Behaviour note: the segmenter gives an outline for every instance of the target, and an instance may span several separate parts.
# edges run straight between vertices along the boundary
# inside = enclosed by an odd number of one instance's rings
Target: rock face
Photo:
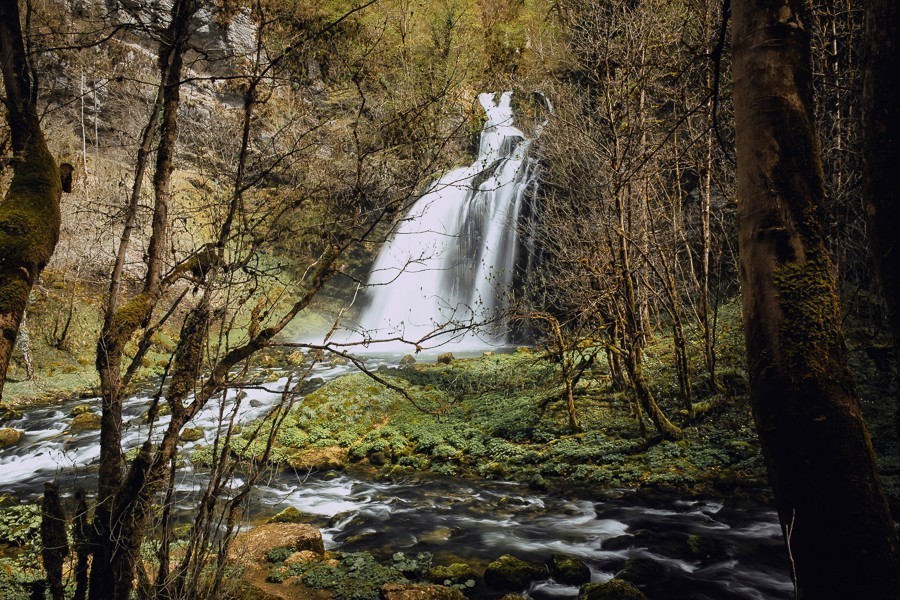
[[[647,600],[646,596],[638,589],[631,584],[623,580],[618,579],[614,579],[604,583],[588,583],[580,588],[578,596],[578,600]]]
[[[549,574],[547,566],[528,562],[509,555],[504,555],[495,561],[489,564],[484,575],[485,582],[491,587],[500,590],[514,591],[528,588],[531,582],[546,578]]]
[[[266,562],[269,551],[281,547],[288,547],[297,552],[304,551],[310,551],[320,555],[324,554],[324,546],[320,530],[308,524],[284,523],[273,523],[256,527],[240,535],[235,539],[231,553],[234,560],[247,560],[259,562]]]
[[[551,576],[559,583],[574,585],[580,585],[590,582],[591,576],[589,567],[582,561],[575,557],[558,553],[554,553],[548,563]]]
[[[0,430],[0,448],[4,448],[12,446],[18,443],[22,435],[22,431],[15,429],[5,428]]]
[[[463,600],[465,598],[461,592],[455,589],[439,585],[417,584],[408,584],[388,583],[383,586],[380,591],[380,596],[382,600]]]

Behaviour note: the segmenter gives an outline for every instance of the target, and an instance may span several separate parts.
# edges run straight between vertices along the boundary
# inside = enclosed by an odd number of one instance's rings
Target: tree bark
[[[846,361],[833,268],[825,244],[822,221],[824,186],[814,127],[809,41],[801,0],[735,0],[733,5],[734,101],[738,175],[738,219],[743,309],[752,407],[780,517],[799,599],[854,597],[897,600],[900,587],[897,537],[875,464],[874,455]]]
[[[900,114],[896,111],[900,103],[900,82],[896,76],[900,71],[900,6],[891,0],[871,0],[866,3],[865,40],[866,63],[864,73],[863,100],[863,180],[869,242],[878,279],[886,301],[891,321],[897,372],[900,378],[900,226],[900,191],[895,180],[897,157],[900,152]],[[900,396],[897,397],[896,427],[900,434]]]
[[[25,51],[17,0],[0,0],[0,68],[2,72],[6,97],[5,101],[12,148],[15,154],[13,179],[0,206],[0,399],[12,352],[33,285],[54,251],[58,238],[60,226],[60,200],[62,189],[59,169],[48,148],[40,126],[36,108],[36,84],[31,79]]]

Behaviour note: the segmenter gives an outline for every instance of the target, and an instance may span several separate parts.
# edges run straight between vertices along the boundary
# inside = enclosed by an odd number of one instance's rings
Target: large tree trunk
[[[822,230],[823,176],[815,139],[808,35],[800,0],[737,0],[733,3],[734,95],[738,173],[738,211],[742,294],[752,406],[788,550],[799,598],[838,598],[897,599],[900,580],[897,538],[875,465],[874,455],[846,362],[835,281]]]
[[[17,0],[0,0],[0,66],[4,82],[7,116],[15,159],[13,179],[0,206],[0,399],[12,352],[33,285],[54,251],[58,238],[60,223],[59,203],[62,190],[59,170],[42,134],[36,108],[36,91],[27,62]]]
[[[866,59],[863,93],[863,178],[868,226],[868,236],[878,278],[887,303],[891,319],[897,372],[900,378],[900,225],[900,189],[896,181],[897,157],[900,153],[900,80],[896,77],[900,70],[900,4],[890,0],[870,0],[866,5],[865,37]],[[900,433],[900,403],[896,415],[897,428]]]

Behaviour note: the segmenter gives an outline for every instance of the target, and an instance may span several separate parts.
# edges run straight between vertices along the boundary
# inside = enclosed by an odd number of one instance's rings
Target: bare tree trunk
[[[15,155],[14,174],[0,208],[0,399],[12,352],[32,287],[55,249],[60,229],[60,200],[62,189],[59,169],[48,148],[41,130],[36,108],[37,89],[27,62],[17,0],[0,0],[0,70],[3,76],[6,99],[5,103],[12,146]]]
[[[66,530],[66,517],[60,499],[58,488],[50,483],[45,482],[41,513],[41,542],[42,546],[41,555],[47,577],[48,586],[53,600],[65,600],[65,591],[63,583],[63,571],[64,561],[69,553],[69,548]]]
[[[815,135],[808,33],[801,0],[737,0],[733,1],[734,102],[738,173],[738,208],[742,295],[752,406],[800,599],[840,598],[897,599],[900,588],[897,537],[875,465],[874,455],[846,362],[836,285],[823,233],[821,213],[824,199],[823,177]]]
[[[900,102],[900,82],[897,77],[900,67],[900,7],[896,2],[885,0],[871,0],[866,4],[865,39],[867,61],[864,74],[863,103],[863,133],[864,137],[863,168],[864,186],[869,242],[877,274],[890,313],[898,377],[900,377],[900,226],[900,192],[896,180],[897,157],[900,152],[900,116],[896,113]],[[900,436],[900,397],[898,397],[896,424]]]

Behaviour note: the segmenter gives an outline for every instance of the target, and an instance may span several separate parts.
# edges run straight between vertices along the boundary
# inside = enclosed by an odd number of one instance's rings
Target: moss
[[[268,519],[267,523],[300,523],[305,522],[304,514],[301,511],[294,507],[288,507],[269,519]]]
[[[646,600],[646,596],[638,589],[630,583],[619,579],[613,579],[605,583],[590,583],[585,585],[580,588],[578,596],[578,600]]]
[[[489,564],[484,575],[485,582],[491,587],[500,590],[516,591],[528,588],[531,582],[546,578],[549,574],[547,566],[528,562],[509,555],[504,555]]]

